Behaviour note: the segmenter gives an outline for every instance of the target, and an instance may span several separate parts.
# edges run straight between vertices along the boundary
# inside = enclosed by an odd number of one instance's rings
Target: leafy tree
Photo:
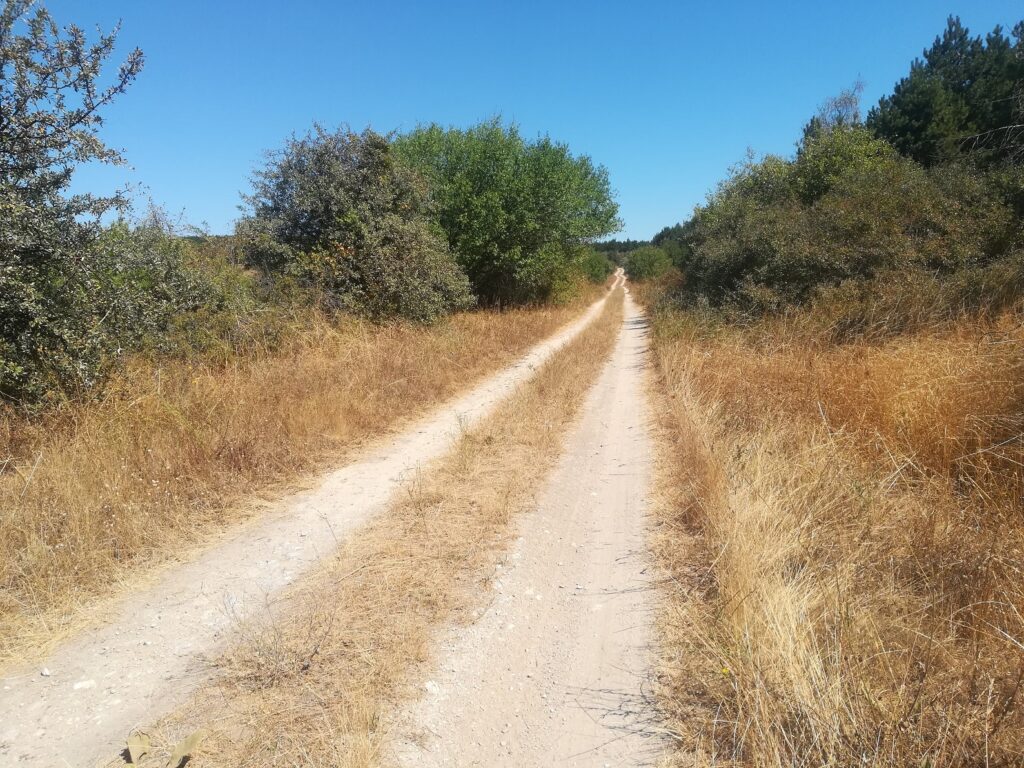
[[[653,246],[644,246],[629,253],[626,259],[625,270],[630,279],[640,281],[654,279],[666,273],[672,266],[671,260],[666,252],[661,248]]]
[[[603,283],[612,273],[615,269],[615,265],[604,253],[592,248],[587,248],[581,262],[581,269],[583,274],[590,282],[598,284]]]
[[[395,159],[389,139],[368,129],[358,134],[344,128],[332,133],[318,126],[308,136],[290,139],[281,151],[269,154],[267,165],[253,176],[253,193],[245,198],[251,212],[239,225],[238,232],[247,261],[270,275],[289,275],[314,288],[327,306],[377,318],[400,316],[429,322],[452,310],[467,307],[472,301],[466,278],[449,253],[444,237],[434,229],[424,180]]]
[[[851,125],[840,124],[828,129],[821,128],[806,134],[798,150],[796,161],[792,166],[791,182],[800,198],[807,203],[813,203],[827,193],[841,177],[857,169],[862,169],[891,161],[897,155],[891,145],[874,137],[870,131],[855,124]]]
[[[550,298],[569,273],[578,270],[583,251],[580,246],[620,228],[606,170],[585,156],[573,156],[567,147],[544,137],[531,142],[523,139],[515,126],[505,126],[496,118],[465,130],[429,125],[397,138],[395,148],[409,166],[424,174],[430,181],[439,223],[447,236],[449,246],[469,278],[477,296],[485,303],[522,303]]]
[[[650,244],[649,241],[633,240],[631,239],[621,240],[612,239],[595,243],[590,246],[598,252],[604,255],[615,264],[620,266],[624,265],[627,255],[632,251]]]
[[[121,195],[102,197],[67,192],[75,167],[87,162],[120,163],[123,158],[98,138],[102,109],[124,91],[142,69],[143,54],[137,49],[130,53],[108,85],[101,84],[102,69],[113,49],[117,30],[90,44],[82,30],[74,25],[61,30],[47,11],[28,0],[4,0],[0,17],[0,396],[28,401],[50,392],[94,384],[105,353],[118,349],[118,338],[109,330],[119,311],[107,302],[111,275],[103,273],[93,251],[102,234],[101,216],[126,209],[127,203]]]
[[[691,242],[695,221],[691,219],[684,223],[663,228],[652,239],[651,244],[663,249],[677,268],[685,271],[686,265],[692,254]]]
[[[851,280],[866,280],[888,270],[922,268],[941,275],[986,265],[1013,250],[1020,223],[988,174],[957,164],[927,170],[866,133],[862,128],[852,127],[818,133],[805,140],[800,153],[792,161],[772,156],[740,165],[683,228],[686,257],[680,265],[687,278],[686,291],[705,296],[714,303],[738,302],[763,311],[810,299],[819,289]]]

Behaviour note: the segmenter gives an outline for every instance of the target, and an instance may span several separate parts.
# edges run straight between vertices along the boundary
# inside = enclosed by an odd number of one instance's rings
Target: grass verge
[[[326,766],[354,768],[381,764],[386,736],[386,717],[416,665],[430,659],[437,627],[449,620],[467,620],[485,592],[481,588],[509,539],[511,518],[532,501],[538,481],[556,462],[566,432],[613,347],[622,319],[622,290],[617,290],[602,314],[583,334],[561,351],[483,423],[466,433],[450,455],[425,471],[392,508],[349,538],[322,568],[269,607],[264,618],[240,626],[238,640],[220,661],[222,676],[193,702],[155,729],[163,743],[203,725],[215,731],[195,766]]]
[[[862,765],[866,766],[1019,765],[1024,758],[1024,711],[1020,703],[1024,663],[1024,331],[1019,311],[983,321],[969,318],[886,339],[839,344],[767,324],[740,328],[676,310],[655,313],[653,343],[657,372],[662,460],[655,551],[670,577],[658,624],[664,652],[662,698],[681,747],[671,763],[780,766]]]
[[[85,619],[83,609],[183,549],[197,545],[216,528],[253,512],[253,494],[275,495],[286,484],[338,461],[362,441],[390,430],[510,362],[523,351],[579,314],[584,302],[565,307],[461,314],[435,327],[316,322],[291,330],[271,346],[251,345],[246,354],[223,361],[174,362],[160,368],[140,362],[114,381],[101,401],[67,406],[32,419],[0,409],[0,494],[0,662],[40,653]]]

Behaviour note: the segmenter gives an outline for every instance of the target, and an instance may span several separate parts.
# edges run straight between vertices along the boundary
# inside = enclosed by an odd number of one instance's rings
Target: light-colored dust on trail
[[[118,605],[119,621],[73,639],[56,650],[40,667],[13,671],[0,680],[0,763],[24,766],[92,765],[117,751],[132,728],[153,721],[185,701],[210,674],[205,659],[220,649],[232,621],[256,613],[274,593],[291,583],[335,549],[339,539],[382,509],[403,480],[420,467],[445,453],[461,430],[486,416],[545,361],[575,337],[602,311],[603,301],[590,308],[581,319],[533,349],[527,356],[454,402],[450,402],[393,439],[368,449],[358,460],[325,477],[319,488],[284,500],[276,510],[235,531],[221,543],[167,573],[153,585]]]
[[[583,417],[556,469],[544,487],[535,510],[521,519],[518,539],[493,582],[493,600],[478,622],[469,627],[451,627],[442,637],[441,661],[423,682],[422,698],[397,718],[396,758],[402,766],[471,766],[533,768],[553,766],[635,766],[655,764],[663,746],[650,693],[653,594],[651,569],[645,546],[647,497],[651,478],[651,452],[644,395],[644,370],[647,363],[646,322],[634,303],[627,297],[625,325],[614,354],[588,398]]]

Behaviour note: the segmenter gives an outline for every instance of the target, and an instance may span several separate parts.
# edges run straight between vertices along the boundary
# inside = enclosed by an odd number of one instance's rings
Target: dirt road
[[[220,542],[189,561],[166,571],[154,584],[117,604],[108,624],[69,641],[38,666],[9,672],[0,679],[0,764],[26,766],[88,766],[115,755],[131,729],[151,723],[186,700],[210,673],[203,660],[218,650],[232,621],[260,610],[270,596],[300,576],[335,548],[338,539],[380,510],[411,472],[445,453],[461,430],[483,417],[550,356],[579,333],[602,310],[601,301],[574,324],[536,347],[523,359],[395,437],[367,450],[362,458],[327,476],[317,489],[284,500],[275,511],[226,534]]]
[[[653,764],[661,746],[647,692],[652,601],[649,566],[644,550],[645,507],[650,475],[650,452],[642,387],[647,346],[644,319],[627,295],[625,325],[611,360],[589,397],[582,417],[556,470],[543,488],[536,509],[521,520],[517,543],[495,576],[493,602],[473,626],[448,629],[442,639],[441,661],[424,682],[422,698],[397,720],[396,758],[403,766],[472,766],[532,768],[555,766],[634,766]]]

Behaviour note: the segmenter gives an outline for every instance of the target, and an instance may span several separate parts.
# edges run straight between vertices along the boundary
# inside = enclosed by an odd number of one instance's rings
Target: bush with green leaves
[[[672,261],[665,249],[655,246],[645,246],[629,252],[626,257],[625,270],[628,277],[633,280],[638,281],[655,279],[662,276],[672,268]]]
[[[81,29],[70,25],[63,32],[45,9],[27,0],[5,0],[0,11],[0,397],[26,402],[95,384],[106,357],[120,348],[112,325],[120,323],[124,301],[111,302],[109,262],[96,254],[103,236],[102,215],[127,209],[123,196],[98,197],[67,192],[76,166],[89,162],[121,163],[120,154],[104,146],[96,135],[102,109],[127,88],[143,66],[141,51],[132,51],[108,88],[99,86],[101,72],[114,47],[115,34],[103,35],[91,45]]]
[[[487,304],[522,303],[549,299],[571,273],[578,270],[583,245],[620,228],[606,170],[585,156],[574,156],[567,147],[546,137],[527,142],[515,126],[505,126],[496,118],[466,130],[429,125],[397,138],[394,146],[406,164],[428,178],[440,226],[479,299]]]
[[[812,204],[826,194],[842,180],[856,174],[870,174],[873,169],[880,169],[891,166],[898,156],[894,148],[885,141],[875,138],[872,133],[860,125],[825,127],[819,122],[816,126],[807,131],[799,147],[795,162],[787,164],[786,175],[790,176],[787,180],[802,202]]]
[[[794,160],[772,156],[740,165],[686,224],[680,267],[686,275],[686,291],[705,295],[712,303],[739,302],[764,311],[807,300],[820,288],[858,279],[868,279],[887,270],[917,268],[948,274],[957,270],[981,266],[1006,254],[1019,238],[1019,219],[987,172],[956,164],[927,169],[900,154],[856,124],[808,132]]]
[[[269,155],[267,165],[253,176],[253,193],[246,198],[250,213],[238,224],[238,234],[247,262],[272,277],[290,276],[311,288],[324,306],[378,319],[397,316],[428,322],[473,303],[467,280],[451,255],[431,215],[425,179],[396,161],[389,139],[368,129],[359,134],[343,128],[331,133],[318,126],[304,137],[290,139],[282,150]]]
[[[122,157],[99,141],[100,112],[128,87],[142,68],[142,52],[132,51],[107,87],[100,87],[104,66],[115,46],[115,34],[102,35],[91,45],[81,29],[73,25],[62,30],[44,8],[27,0],[4,0],[0,14],[0,398],[29,405],[93,391],[109,373],[132,352],[177,350],[195,343],[199,317],[209,318],[236,308],[240,298],[251,294],[241,270],[223,261],[216,263],[198,257],[186,241],[175,234],[164,216],[154,209],[141,223],[129,224],[130,203],[122,193],[104,197],[68,192],[75,169],[83,163],[122,164]],[[114,217],[114,224],[103,224],[104,216]]]
[[[604,254],[591,248],[586,248],[580,262],[580,269],[583,275],[591,282],[596,284],[600,284],[606,281],[616,268],[614,263]]]

